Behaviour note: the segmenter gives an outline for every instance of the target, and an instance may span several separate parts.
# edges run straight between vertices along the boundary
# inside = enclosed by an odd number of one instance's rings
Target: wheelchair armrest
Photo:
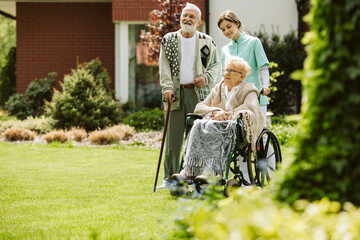
[[[237,118],[237,124],[241,123],[239,122],[242,121],[242,114],[241,112]]]
[[[199,115],[192,113],[188,113],[187,115],[187,119],[202,119],[203,117]]]
[[[240,142],[244,142],[245,139],[242,137],[245,135],[244,126],[242,119],[242,114],[241,112],[237,118],[237,127],[236,125],[237,131],[236,130],[237,134],[237,139],[238,143]]]
[[[186,135],[187,136],[192,126],[193,121],[190,120],[193,120],[202,119],[203,117],[193,113],[188,113],[186,119],[185,125]]]

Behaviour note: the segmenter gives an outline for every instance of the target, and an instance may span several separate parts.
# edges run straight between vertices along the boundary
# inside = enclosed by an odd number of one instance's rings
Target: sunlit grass
[[[195,200],[179,201],[170,195],[168,190],[159,190],[155,193],[152,192],[159,153],[159,150],[117,147],[73,147],[72,144],[55,142],[47,145],[14,144],[0,143],[0,239],[160,239],[169,234],[173,220],[180,206],[192,204]],[[292,158],[292,150],[282,148],[284,161]],[[158,182],[160,183],[164,172],[161,168]]]
[[[103,148],[72,147],[68,145],[54,144],[46,145],[17,145],[0,143],[0,197],[1,201],[0,212],[0,239],[88,239],[95,235],[100,239],[161,239],[161,234],[166,233],[168,223],[179,203],[165,191],[152,192],[159,150],[148,150],[113,148],[109,147]],[[160,172],[159,183],[163,174]]]

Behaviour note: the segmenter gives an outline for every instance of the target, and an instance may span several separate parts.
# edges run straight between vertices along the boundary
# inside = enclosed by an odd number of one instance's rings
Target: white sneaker
[[[156,187],[156,189],[169,189],[171,185],[171,181],[170,181],[166,179],[164,179],[162,184],[161,185]]]

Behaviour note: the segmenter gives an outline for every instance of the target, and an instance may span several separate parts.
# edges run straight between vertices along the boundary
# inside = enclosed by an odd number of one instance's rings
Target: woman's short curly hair
[[[247,76],[250,74],[251,70],[251,68],[247,62],[242,58],[234,56],[233,56],[229,58],[228,58],[225,65],[226,67],[226,68],[230,66],[235,70],[241,72]]]

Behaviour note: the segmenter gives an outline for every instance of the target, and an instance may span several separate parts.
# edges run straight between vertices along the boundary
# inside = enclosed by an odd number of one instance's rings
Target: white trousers
[[[267,127],[267,115],[266,117],[267,109],[267,105],[261,105],[260,108],[262,114],[264,118],[264,127]]]

